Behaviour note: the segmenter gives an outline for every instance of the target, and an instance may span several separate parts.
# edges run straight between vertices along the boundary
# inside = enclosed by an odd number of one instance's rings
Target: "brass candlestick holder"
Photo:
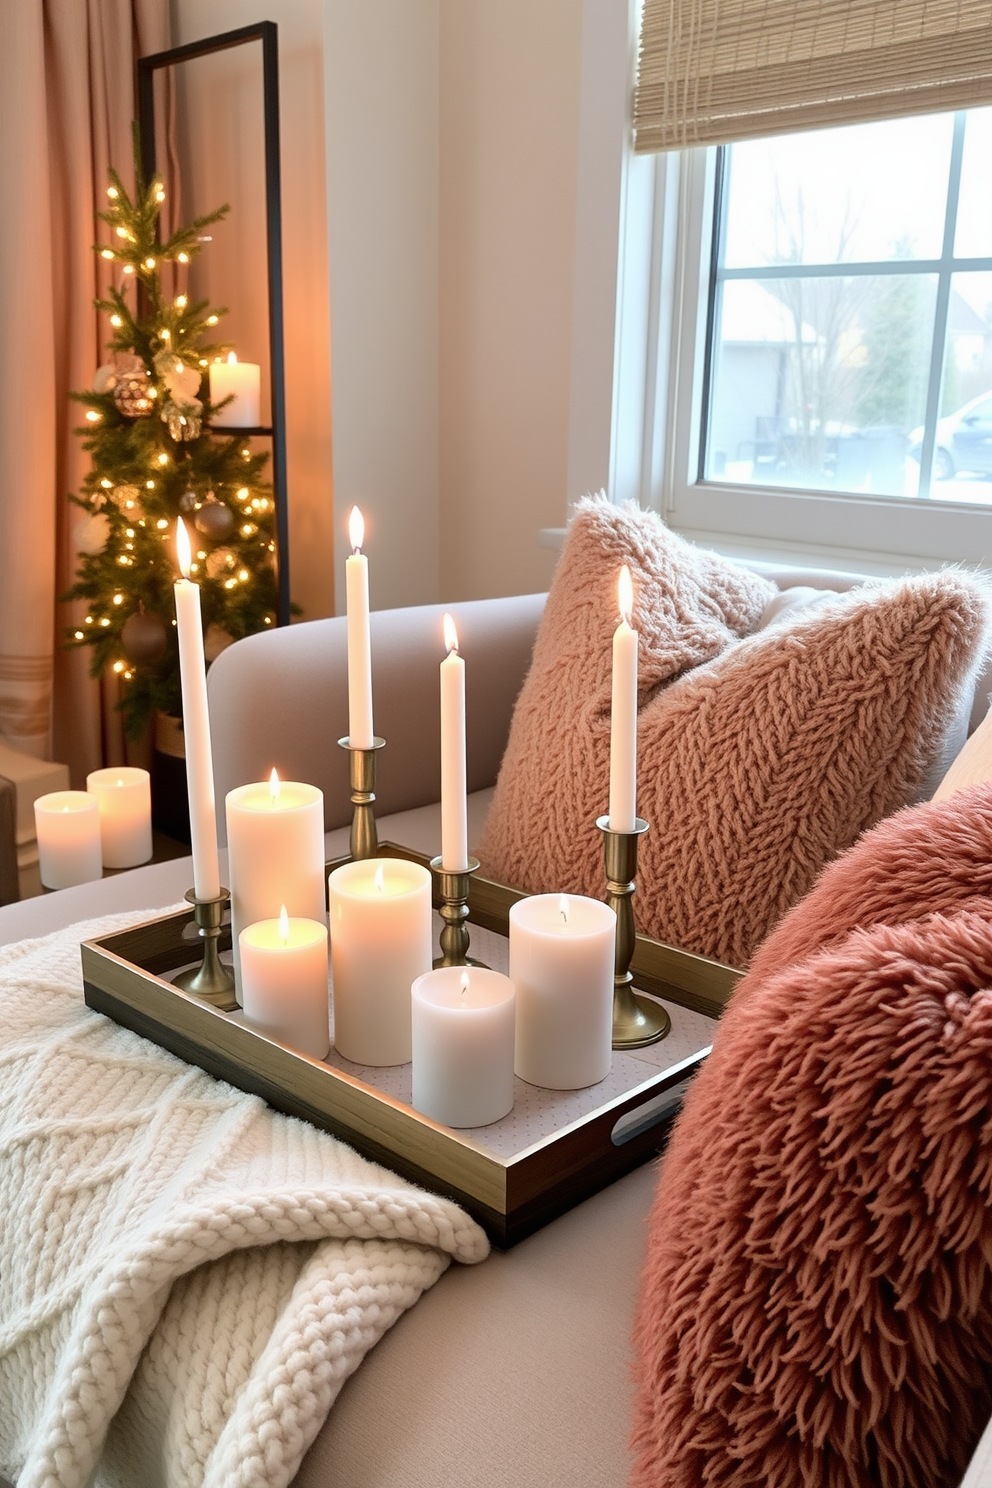
[[[609,826],[609,816],[601,816],[596,823],[604,835],[604,852],[608,902],[617,915],[612,1046],[616,1049],[629,1049],[647,1046],[662,1039],[669,1033],[671,1025],[667,1011],[656,1001],[633,992],[630,965],[635,947],[636,935],[632,901],[636,886],[634,880],[637,864],[638,838],[648,830],[648,822],[636,817],[633,832],[615,832]]]
[[[469,914],[468,900],[470,889],[471,875],[477,871],[480,865],[478,860],[469,857],[465,871],[447,871],[442,864],[442,857],[431,859],[430,866],[438,885],[441,901],[439,912],[444,922],[440,935],[441,956],[432,962],[434,968],[453,966],[484,966],[484,963],[468,958],[470,935],[467,922]]]
[[[374,813],[376,764],[376,752],[384,746],[385,739],[375,736],[369,749],[352,747],[349,736],[338,740],[339,746],[349,751],[351,798],[354,807],[350,833],[350,853],[353,860],[369,859],[378,856],[378,840]]]
[[[198,936],[203,942],[203,960],[199,967],[184,972],[172,979],[175,986],[196,996],[221,1011],[229,1012],[237,1010],[238,1006],[234,991],[235,983],[233,971],[220,961],[218,944],[223,924],[224,912],[230,901],[230,891],[222,886],[218,897],[210,899],[197,899],[195,889],[188,890],[185,897],[193,906]]]

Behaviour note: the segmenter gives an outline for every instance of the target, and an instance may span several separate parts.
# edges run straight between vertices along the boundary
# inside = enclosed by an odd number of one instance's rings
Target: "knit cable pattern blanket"
[[[278,1488],[290,1482],[342,1384],[384,1332],[456,1260],[476,1263],[489,1251],[484,1233],[454,1203],[429,1194],[363,1159],[337,1140],[197,1070],[84,1006],[78,942],[150,916],[127,915],[83,923],[51,936],[0,948],[0,1471],[24,1488],[72,1488],[89,1483],[160,1488]]]

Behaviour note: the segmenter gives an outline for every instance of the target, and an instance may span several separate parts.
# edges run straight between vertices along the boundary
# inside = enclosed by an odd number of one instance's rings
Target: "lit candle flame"
[[[469,989],[470,983],[469,973],[467,971],[463,971],[460,980],[460,993],[463,998],[466,995]]]
[[[118,787],[124,787],[124,781],[122,778],[118,778],[116,783]]]
[[[380,863],[376,870],[374,877],[374,887],[378,893],[384,892],[384,866]]]
[[[357,505],[352,508],[349,518],[349,541],[354,554],[360,553],[364,542],[364,521],[362,513]]]
[[[564,925],[567,925],[569,920],[569,900],[563,893],[560,897],[559,907],[559,911]]]
[[[181,518],[177,518],[176,535],[176,545],[179,568],[183,578],[189,580],[191,560],[191,549],[189,536],[185,524]]]
[[[633,590],[632,580],[628,565],[624,564],[621,568],[618,585],[618,591],[619,607],[622,619],[628,626],[632,626]]]
[[[231,351],[228,356],[228,362],[231,366],[237,364],[237,357],[235,352]]]
[[[453,652],[457,653],[459,648],[457,632],[454,620],[449,613],[445,613],[443,620],[443,629],[444,641],[446,648],[449,653]]]
[[[289,920],[286,907],[283,903],[280,909],[279,920],[279,935],[281,940],[284,945],[288,944],[289,934]]]
[[[274,806],[279,799],[281,786],[277,771],[273,766],[269,779],[269,790],[270,804]]]

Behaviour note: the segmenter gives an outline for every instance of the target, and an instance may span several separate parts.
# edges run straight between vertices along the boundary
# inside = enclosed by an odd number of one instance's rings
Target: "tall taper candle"
[[[465,722],[465,663],[458,653],[458,639],[454,622],[450,614],[444,614],[444,641],[449,652],[440,665],[441,756],[442,870],[449,872],[465,872],[468,867]]]
[[[349,538],[353,552],[346,558],[346,601],[348,654],[349,742],[351,748],[368,750],[373,747],[373,729],[368,566],[367,558],[361,551],[364,539],[364,521],[360,510],[354,506],[349,517]]]
[[[174,584],[180,664],[184,733],[193,863],[194,889],[197,899],[217,899],[220,889],[214,789],[199,586],[190,580],[191,554],[188,534],[181,518],[177,520],[176,541],[178,560],[182,576]]]
[[[636,827],[637,687],[638,635],[631,623],[633,592],[629,567],[625,564],[621,570],[618,588],[621,622],[613,637],[611,732],[609,798],[609,829],[615,832],[632,832]]]

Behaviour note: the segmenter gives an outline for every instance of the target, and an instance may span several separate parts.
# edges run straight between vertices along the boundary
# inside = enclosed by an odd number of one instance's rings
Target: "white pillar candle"
[[[215,801],[199,586],[189,580],[191,554],[188,534],[182,519],[177,519],[176,543],[181,577],[174,585],[178,636],[183,713],[183,725],[193,863],[194,890],[198,899],[216,899],[220,892]]]
[[[126,767],[99,769],[89,773],[86,782],[87,792],[95,796],[98,804],[103,864],[104,868],[121,869],[145,863],[151,858],[153,849],[151,814],[150,774],[146,769]]]
[[[245,928],[239,937],[243,984],[243,1006],[247,1020],[314,1059],[325,1059],[330,1047],[327,931],[325,922],[287,915],[284,905],[278,918],[262,920]]]
[[[465,663],[458,653],[458,640],[454,621],[448,613],[444,615],[444,640],[448,652],[440,667],[442,867],[447,872],[464,872],[468,866],[465,718]]]
[[[412,987],[412,1101],[414,1108],[434,1120],[455,1128],[485,1126],[501,1119],[512,1110],[514,1094],[514,986],[510,979],[489,969],[450,967],[436,969],[414,980]]]
[[[226,362],[220,361],[211,363],[209,369],[210,403],[215,406],[232,394],[232,401],[216,416],[220,428],[256,428],[260,426],[260,365],[238,361],[235,353],[231,351]]]
[[[609,1074],[612,1061],[612,1029],[616,920],[614,909],[600,901],[573,895],[546,894],[527,898],[512,905],[509,914],[509,974],[517,993],[515,1069],[518,1076],[532,1084],[553,1089],[578,1089],[597,1083]]]
[[[69,790],[46,794],[35,799],[34,808],[41,883],[47,888],[60,889],[99,879],[102,871],[99,806],[96,797],[86,792]]]
[[[349,716],[349,742],[353,749],[371,749],[374,735],[373,727],[368,562],[361,550],[364,539],[364,522],[358,506],[352,508],[349,523],[349,537],[353,552],[346,558],[346,592]]]
[[[233,945],[239,948],[241,931],[256,921],[274,918],[284,904],[289,915],[326,923],[324,888],[324,824],[322,791],[304,782],[281,782],[274,768],[268,782],[247,784],[228,792],[225,799]],[[241,996],[242,969],[238,948],[235,963],[237,995]]]
[[[367,859],[344,864],[329,875],[330,930],[335,1047],[344,1058],[365,1066],[402,1065],[411,1059],[411,984],[432,966],[431,874],[421,865],[398,859]]]
[[[636,816],[637,692],[638,634],[631,625],[633,593],[629,568],[624,564],[619,579],[619,605],[622,618],[613,638],[611,732],[609,800],[609,829],[616,832],[634,832]]]

